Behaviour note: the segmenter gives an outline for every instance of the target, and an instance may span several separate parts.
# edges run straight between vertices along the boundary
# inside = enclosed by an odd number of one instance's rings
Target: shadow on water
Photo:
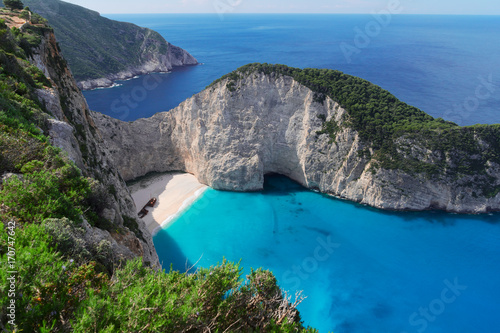
[[[327,230],[315,227],[305,226],[304,227],[304,228],[310,231],[316,232],[317,233],[325,237],[327,237],[331,235],[331,232]]]
[[[398,211],[384,210],[353,202],[345,201],[347,203],[354,206],[357,209],[361,209],[366,210],[389,217],[396,217],[406,222],[412,222],[425,220],[427,222],[431,224],[438,224],[444,226],[452,226],[456,224],[457,218],[462,220],[482,222],[493,224],[498,224],[500,221],[500,212],[477,214],[463,214],[451,213],[441,210],[411,211]],[[342,200],[330,196],[329,197],[334,200]]]
[[[265,195],[282,196],[290,197],[295,196],[295,193],[300,192],[310,191],[298,183],[285,176],[278,174],[267,174],[264,178],[264,189],[261,193]]]
[[[388,217],[396,217],[404,221],[410,223],[420,221],[425,221],[431,224],[435,224],[445,226],[451,226],[455,225],[458,217],[462,220],[484,222],[492,224],[496,224],[500,223],[500,212],[487,213],[481,214],[460,214],[450,213],[440,210],[414,211],[395,211],[385,210],[346,200],[322,193],[317,194],[331,200],[338,201],[350,206],[358,210],[367,210],[377,214],[381,214]],[[290,203],[295,204],[294,193],[311,191],[288,177],[278,174],[265,174],[264,187],[262,194],[289,198]],[[300,202],[298,205],[302,205]],[[321,233],[321,231],[315,230]]]
[[[192,273],[197,269],[195,268],[190,269],[194,264],[186,256],[181,249],[177,243],[169,234],[167,230],[161,230],[154,238],[154,243],[157,250],[158,255],[160,259],[160,263],[164,269],[168,272],[171,266],[173,270],[181,272],[186,272],[189,268],[191,273]]]

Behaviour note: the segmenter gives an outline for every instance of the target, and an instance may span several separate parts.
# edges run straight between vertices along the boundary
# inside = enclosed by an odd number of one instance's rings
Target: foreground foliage
[[[139,259],[126,263],[123,268],[116,269],[111,277],[94,261],[89,261],[75,253],[58,251],[54,248],[55,240],[48,231],[50,221],[40,224],[26,224],[16,228],[16,264],[18,271],[16,285],[16,321],[19,330],[27,332],[93,332],[221,332],[225,331],[310,332],[315,330],[302,328],[297,310],[282,293],[277,285],[275,277],[269,271],[257,270],[250,273],[244,281],[241,277],[241,269],[238,265],[224,261],[221,265],[190,274],[173,271],[166,273],[144,267]],[[7,270],[0,270],[0,303],[3,310],[9,304]],[[3,222],[0,226],[0,255],[4,263],[7,259],[8,240]],[[2,311],[1,324],[8,329],[6,311]]]
[[[153,271],[149,268],[144,268],[139,261],[128,262],[124,269],[117,271],[106,294],[91,293],[78,314],[79,320],[74,326],[75,330],[81,332],[94,331],[117,332],[115,331],[187,332],[248,331],[273,331],[286,332],[313,331],[302,329],[297,311],[283,296],[272,273],[260,270],[254,271],[248,276],[246,281],[241,281],[241,270],[238,265],[226,262],[218,266],[200,270],[194,274],[185,274],[173,271],[169,273]]]
[[[67,331],[70,327],[69,321],[74,317],[74,313],[91,289],[98,291],[110,280],[105,273],[97,273],[95,270],[96,262],[79,263],[54,250],[54,243],[42,225],[30,224],[15,229],[16,269],[16,289],[14,298],[8,297],[9,292],[7,279],[10,275],[4,268],[0,272],[0,302],[2,309],[1,326],[8,331],[12,331],[12,326],[7,324],[6,309],[11,299],[15,299],[16,309],[16,315],[15,322],[19,331],[32,332]],[[0,224],[0,255],[3,262],[7,262],[8,240],[7,233],[4,227],[8,220],[2,219],[4,223]]]

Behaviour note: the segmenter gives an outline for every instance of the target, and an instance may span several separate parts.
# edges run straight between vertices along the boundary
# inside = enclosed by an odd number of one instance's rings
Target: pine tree
[[[4,5],[8,8],[12,10],[17,9],[22,10],[24,7],[24,5],[21,0],[3,0]]]

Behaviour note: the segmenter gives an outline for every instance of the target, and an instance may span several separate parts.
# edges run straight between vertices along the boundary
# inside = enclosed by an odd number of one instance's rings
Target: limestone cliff
[[[126,179],[132,179],[153,171],[159,172],[181,170],[194,174],[201,182],[216,189],[238,191],[254,191],[262,189],[265,174],[278,173],[287,176],[309,188],[350,200],[385,209],[410,210],[443,209],[451,212],[476,213],[500,210],[500,194],[486,195],[475,181],[478,175],[452,175],[445,173],[437,177],[424,172],[410,172],[395,168],[382,168],[373,144],[362,137],[352,124],[356,120],[340,104],[329,97],[318,98],[318,94],[288,75],[253,71],[225,77],[171,111],[157,114],[150,118],[127,123],[96,113],[92,115],[122,176]],[[417,139],[402,135],[397,148],[408,147],[413,159],[429,160],[431,164],[447,163],[451,165],[464,158],[457,153],[437,155],[425,150]],[[500,182],[500,166],[490,160],[485,167],[488,181],[497,189]],[[338,129],[331,136],[324,131],[327,123],[335,123]],[[484,150],[489,150],[485,142]]]
[[[85,222],[84,226],[87,233],[85,237],[89,241],[98,243],[102,240],[107,240],[111,243],[113,251],[117,258],[127,259],[142,256],[144,261],[159,267],[158,257],[150,234],[141,220],[135,219],[136,211],[134,203],[124,182],[112,161],[102,138],[102,134],[92,119],[86,102],[61,54],[54,35],[52,31],[48,29],[42,33],[40,45],[35,49],[31,51],[30,62],[36,65],[52,83],[52,88],[40,89],[37,92],[39,99],[49,113],[53,116],[47,120],[48,134],[52,144],[64,150],[83,172],[87,176],[99,180],[108,190],[110,194],[109,206],[103,213],[104,217],[114,225],[116,230],[125,230],[126,233],[102,230]]]

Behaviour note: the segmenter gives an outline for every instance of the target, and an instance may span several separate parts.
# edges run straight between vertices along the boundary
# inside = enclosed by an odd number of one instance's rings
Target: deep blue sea
[[[470,16],[406,15],[392,16],[388,25],[376,29],[375,19],[370,15],[225,15],[223,20],[217,15],[162,14],[158,15],[107,15],[113,19],[135,23],[158,31],[170,42],[186,49],[204,65],[178,69],[169,74],[158,76],[158,87],[145,93],[143,77],[123,83],[123,87],[85,92],[86,96],[92,109],[124,120],[132,120],[172,109],[186,99],[199,92],[216,79],[243,65],[254,62],[280,63],[301,68],[310,67],[336,69],[368,80],[388,90],[405,102],[420,108],[433,116],[453,121],[461,125],[480,123],[500,123],[500,16]],[[352,52],[348,58],[340,46]],[[130,102],[125,102],[123,95],[131,97]],[[358,32],[364,30],[365,38]]]
[[[500,215],[463,216],[436,212],[414,213],[390,213],[339,200],[307,190],[283,177],[267,177],[265,191],[258,193],[233,193],[208,190],[181,216],[153,238],[162,264],[184,271],[186,264],[207,267],[227,259],[240,262],[247,273],[251,267],[263,267],[274,272],[282,288],[292,293],[301,289],[308,298],[299,306],[304,322],[325,332],[346,333],[449,333],[500,332]],[[222,21],[218,15],[109,15],[110,18],[131,22],[157,30],[169,41],[191,52],[203,65],[178,69],[171,73],[146,76],[123,82],[121,87],[84,92],[91,108],[124,120],[132,120],[171,109],[221,76],[243,65],[253,62],[281,63],[297,67],[331,68],[364,78],[390,91],[402,100],[431,114],[464,125],[479,123],[500,123],[500,17],[480,16],[393,16],[389,24],[379,30],[369,31],[369,39],[359,37],[357,31],[374,26],[371,15],[225,15]],[[346,56],[340,46],[359,50]],[[159,83],[155,89],[143,90],[153,82]]]

